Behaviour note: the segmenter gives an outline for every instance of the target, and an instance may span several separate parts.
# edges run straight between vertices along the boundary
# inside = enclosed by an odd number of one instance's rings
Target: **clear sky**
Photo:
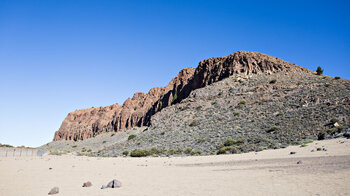
[[[350,79],[349,53],[350,49],[350,7],[348,1],[228,1],[212,0],[159,1],[57,0],[0,0],[0,142],[15,145],[38,146],[51,141],[55,132],[67,114],[77,109],[110,105],[116,103],[122,104],[127,97],[132,97],[134,92],[146,92],[153,87],[165,86],[184,67],[196,67],[200,60],[216,56],[225,56],[240,50],[256,51],[278,57],[313,70],[318,66],[323,66],[325,75],[336,76]]]

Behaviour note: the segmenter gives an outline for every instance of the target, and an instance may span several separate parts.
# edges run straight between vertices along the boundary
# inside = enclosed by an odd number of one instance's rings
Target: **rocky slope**
[[[287,72],[299,72],[312,73],[311,71],[291,63],[286,62],[278,58],[255,52],[240,51],[228,56],[212,58],[201,61],[196,69],[192,68],[183,69],[166,87],[160,88],[152,88],[147,94],[143,93],[135,93],[133,97],[126,100],[122,106],[115,104],[110,106],[104,107],[85,109],[79,110],[69,113],[63,122],[60,128],[55,134],[54,141],[65,140],[72,140],[76,141],[90,138],[105,132],[115,132],[136,127],[146,126],[150,125],[150,120],[152,116],[161,110],[173,104],[178,103],[187,98],[193,90],[204,87],[235,74],[241,74],[246,75],[262,73]]]
[[[309,72],[281,72],[272,73],[250,74],[234,74],[227,78],[204,87],[192,91],[188,97],[179,103],[166,107],[151,117],[151,127],[135,128],[116,133],[107,133],[82,141],[75,142],[71,141],[58,141],[49,144],[44,148],[64,152],[74,151],[84,154],[95,156],[121,156],[124,151],[164,156],[165,155],[212,154],[236,153],[261,150],[271,148],[281,148],[293,144],[300,144],[304,146],[311,140],[339,137],[350,137],[350,80],[336,78],[325,76],[319,76]]]

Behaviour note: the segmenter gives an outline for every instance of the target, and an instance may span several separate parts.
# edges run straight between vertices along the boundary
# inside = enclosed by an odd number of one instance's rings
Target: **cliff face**
[[[122,106],[115,104],[110,106],[77,110],[68,114],[68,115],[62,123],[61,127],[55,134],[54,141],[63,140],[83,140],[97,135],[104,132],[117,131],[134,127],[148,125],[150,121],[150,118],[153,114],[172,103],[175,95],[181,91],[189,82],[192,77],[195,70],[194,68],[187,68],[180,71],[177,77],[173,78],[167,86],[162,88],[152,88],[147,94],[141,92],[135,93],[133,97],[126,100]]]
[[[177,76],[165,87],[161,88],[152,88],[147,94],[143,93],[135,93],[132,99],[128,98],[121,106],[116,104],[111,106],[78,110],[70,113],[68,115],[63,122],[60,128],[55,134],[54,141],[63,140],[83,140],[97,135],[104,132],[109,132],[127,129],[137,126],[149,125],[151,116],[162,109],[174,103],[177,103],[189,96],[190,92],[198,88],[204,87],[210,84],[221,80],[228,77],[233,74],[238,73],[252,74],[263,73],[269,73],[283,71],[312,72],[307,69],[271,56],[255,52],[240,51],[225,57],[218,57],[202,60],[196,69],[192,68],[188,68],[181,70]]]

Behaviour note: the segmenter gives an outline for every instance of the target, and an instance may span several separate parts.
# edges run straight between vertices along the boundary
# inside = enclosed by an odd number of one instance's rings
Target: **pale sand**
[[[60,190],[59,195],[67,195],[71,196],[80,195],[126,195],[130,196],[151,195],[271,195],[350,195],[350,140],[342,138],[324,141],[317,141],[305,147],[293,146],[283,149],[262,151],[256,154],[251,153],[232,155],[163,158],[104,158],[67,156],[46,156],[42,158],[10,158],[0,157],[0,196],[22,195],[37,196],[46,195],[52,187],[58,186]],[[122,181],[122,188],[100,190],[101,185],[106,185],[112,178]],[[82,183],[90,180],[94,186],[87,188],[83,188]],[[323,146],[327,147],[327,151],[319,151],[311,152],[311,150]],[[291,150],[298,153],[294,155],[290,155]],[[302,164],[297,164],[297,160],[302,160]]]

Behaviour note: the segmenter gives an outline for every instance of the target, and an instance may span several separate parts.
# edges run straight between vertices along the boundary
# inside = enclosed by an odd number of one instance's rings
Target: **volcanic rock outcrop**
[[[114,132],[138,126],[148,126],[152,115],[164,108],[172,104],[177,103],[186,98],[194,89],[201,88],[237,73],[252,74],[280,72],[278,71],[313,72],[307,69],[271,56],[255,52],[240,51],[231,55],[223,57],[217,57],[206,59],[201,61],[196,69],[192,68],[186,68],[180,71],[178,75],[165,87],[161,88],[152,88],[147,94],[139,92],[134,94],[133,98],[129,98],[121,105],[115,104],[110,106],[77,110],[68,114],[60,128],[55,134],[54,141],[63,140],[82,140],[93,137],[104,132]]]

